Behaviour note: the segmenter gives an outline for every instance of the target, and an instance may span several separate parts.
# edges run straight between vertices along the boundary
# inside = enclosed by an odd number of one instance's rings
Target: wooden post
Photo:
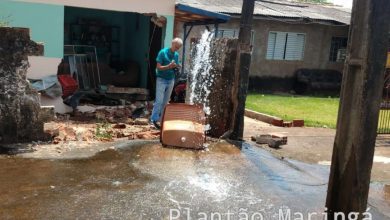
[[[355,0],[353,6],[351,24],[349,35],[348,52],[346,63],[344,69],[336,134],[333,151],[331,171],[329,181],[326,206],[328,210],[328,220],[336,219],[335,212],[343,212],[347,217],[350,212],[360,212],[359,219],[363,218],[362,214],[366,211],[371,171],[373,160],[379,112],[384,79],[386,53],[388,44],[390,16],[390,0]]]
[[[234,112],[232,125],[233,131],[230,138],[234,140],[239,140],[243,138],[244,119],[245,107],[248,85],[250,65],[251,63],[251,45],[250,45],[254,7],[254,0],[243,0],[243,4],[242,8],[240,25],[239,40],[238,57],[236,65],[235,76],[235,80],[236,88],[233,92],[233,100]]]

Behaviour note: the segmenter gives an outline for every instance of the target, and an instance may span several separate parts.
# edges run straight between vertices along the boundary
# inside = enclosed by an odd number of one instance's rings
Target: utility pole
[[[250,65],[251,63],[251,34],[252,30],[253,16],[255,0],[243,0],[243,4],[242,8],[240,26],[239,36],[238,43],[239,41],[239,46],[237,54],[237,60],[235,72],[235,82],[236,86],[233,92],[233,103],[234,109],[233,121],[232,125],[233,131],[230,138],[234,140],[238,140],[243,139],[244,119],[245,109],[245,105],[248,87]]]
[[[349,37],[347,60],[344,68],[336,134],[333,151],[332,162],[326,204],[329,220],[336,219],[335,212],[342,212],[347,216],[352,212],[360,213],[359,219],[363,218],[363,214],[366,210],[374,152],[379,113],[383,87],[386,55],[388,44],[390,17],[390,0],[354,0]]]

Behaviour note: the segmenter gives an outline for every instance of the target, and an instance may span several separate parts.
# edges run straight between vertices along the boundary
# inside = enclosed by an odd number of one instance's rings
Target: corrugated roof
[[[255,7],[254,14],[260,16],[268,16],[274,18],[289,18],[296,19],[303,18],[306,22],[315,21],[325,21],[346,24],[350,24],[351,9],[344,8],[333,5],[329,5],[309,3],[303,3],[285,0],[265,0],[259,1],[259,0],[255,2]],[[187,5],[192,7],[196,7],[215,12],[231,14],[241,14],[242,4],[242,0],[176,0],[176,3]]]

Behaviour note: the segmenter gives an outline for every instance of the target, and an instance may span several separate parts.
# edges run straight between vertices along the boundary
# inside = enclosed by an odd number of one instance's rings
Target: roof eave
[[[258,14],[254,14],[254,19],[274,20],[277,21],[281,20],[281,22],[295,22],[298,24],[308,24],[313,23],[329,25],[345,26],[349,26],[351,24],[343,22],[334,20],[318,19],[307,18],[303,17],[296,17],[282,16],[264,15]],[[241,14],[239,13],[225,13],[228,14],[233,18],[240,18]]]

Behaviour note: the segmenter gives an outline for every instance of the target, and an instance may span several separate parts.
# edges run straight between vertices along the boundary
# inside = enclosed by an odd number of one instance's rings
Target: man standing
[[[158,129],[160,129],[160,125],[158,123],[160,120],[161,114],[169,100],[174,86],[175,77],[175,73],[174,68],[178,67],[179,61],[179,55],[177,51],[180,49],[183,43],[180,38],[176,38],[172,40],[171,47],[162,49],[159,53],[156,59],[157,63],[156,74],[156,96],[150,121]]]

